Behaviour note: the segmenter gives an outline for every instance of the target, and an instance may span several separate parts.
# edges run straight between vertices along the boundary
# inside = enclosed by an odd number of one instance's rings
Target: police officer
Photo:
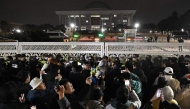
[[[178,41],[180,43],[184,43],[184,41],[181,36]],[[181,46],[179,46],[179,52],[182,52],[183,51],[183,47]]]

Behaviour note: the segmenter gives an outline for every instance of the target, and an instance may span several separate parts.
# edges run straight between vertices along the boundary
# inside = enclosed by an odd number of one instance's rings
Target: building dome
[[[92,10],[111,10],[110,6],[109,6],[105,3],[101,1],[96,1],[89,3],[86,7],[85,9]]]

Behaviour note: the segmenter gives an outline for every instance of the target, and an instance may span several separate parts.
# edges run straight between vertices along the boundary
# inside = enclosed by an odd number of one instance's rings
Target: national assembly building
[[[103,30],[101,29],[108,30],[112,30],[115,25],[120,24],[124,24],[128,26],[133,26],[133,17],[136,11],[137,10],[113,10],[105,3],[101,1],[94,1],[87,5],[85,9],[84,10],[76,11],[58,11],[54,12],[59,16],[59,24],[63,24],[69,27],[73,24],[75,25],[75,29],[78,30]]]

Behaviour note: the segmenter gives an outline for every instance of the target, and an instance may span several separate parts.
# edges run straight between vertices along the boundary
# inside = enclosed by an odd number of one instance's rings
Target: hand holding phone
[[[156,93],[156,97],[159,98],[160,97],[162,92],[161,93],[161,89],[158,89]]]
[[[21,98],[23,101],[24,97],[24,94],[25,93],[21,94]]]

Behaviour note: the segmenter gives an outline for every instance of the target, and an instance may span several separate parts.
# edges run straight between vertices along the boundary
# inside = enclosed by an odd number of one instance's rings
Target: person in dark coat
[[[155,35],[154,37],[155,41],[156,43],[158,39],[158,35]]]
[[[78,65],[77,67],[76,65],[75,71],[76,69],[76,73],[74,74],[70,74],[70,79],[69,80],[72,84],[75,89],[75,92],[74,92],[76,96],[81,92],[82,88],[83,87],[84,87],[86,83],[85,82],[85,81],[87,77],[86,75],[90,76],[90,71],[88,72],[84,72],[83,74],[82,70],[82,66]]]
[[[32,79],[30,83],[31,87],[32,85],[32,91],[31,89],[28,93],[27,98],[27,100],[31,103],[29,104],[36,105],[37,109],[60,109],[60,108],[57,102],[57,95],[54,90],[54,87],[60,79],[57,79],[59,80],[55,82],[55,85],[53,85],[51,90],[49,91],[51,92],[46,91],[46,87],[42,79],[40,79],[36,77],[37,78]],[[42,75],[45,76],[45,74]],[[43,78],[45,78],[44,76]]]
[[[55,77],[59,75],[57,74],[60,74],[60,67],[56,64],[52,64],[50,65],[51,69],[47,72],[47,76],[46,80],[47,78],[46,89],[48,91],[50,91],[55,80]]]
[[[74,92],[75,90],[73,86],[72,87],[72,83],[70,83],[68,79],[65,79],[67,78],[61,80],[59,83],[59,85],[63,85],[65,89],[65,93],[64,91],[66,97],[69,101],[71,104],[76,102],[79,103],[84,103],[85,100],[88,94],[91,89],[91,83],[92,81],[89,76],[87,79],[86,77],[86,83],[84,87],[83,88],[81,87],[82,89],[80,93],[79,92],[78,96],[75,96]]]
[[[169,34],[167,37],[167,41],[169,44],[171,36]]]
[[[23,69],[24,70],[22,70],[17,74],[18,82],[17,83],[20,93],[25,95],[26,97],[28,93],[32,88],[29,84],[30,82],[30,75],[28,71]]]
[[[132,72],[138,76],[141,80],[141,82],[144,75],[145,75],[143,70],[141,68],[141,63],[139,62],[135,62],[133,65],[133,70],[130,72]]]
[[[180,43],[184,43],[184,39],[183,41],[182,37],[179,37],[181,38],[177,41]],[[181,46],[179,46],[179,52],[182,52],[183,51],[183,47]]]
[[[0,109],[30,109],[29,105],[25,104],[23,104],[25,100],[23,99],[25,98],[21,99],[21,96],[19,92],[19,88],[18,88],[16,83],[12,81],[11,81],[7,83],[6,83],[0,87]]]
[[[106,87],[104,91],[104,98],[103,98],[105,103],[109,102],[111,99],[115,98],[116,94],[115,92],[118,88],[124,84],[124,83],[121,76],[121,69],[120,71],[121,64],[119,62],[115,62],[117,63],[114,63],[113,69],[110,71],[111,72],[107,74],[105,80],[105,87]]]

